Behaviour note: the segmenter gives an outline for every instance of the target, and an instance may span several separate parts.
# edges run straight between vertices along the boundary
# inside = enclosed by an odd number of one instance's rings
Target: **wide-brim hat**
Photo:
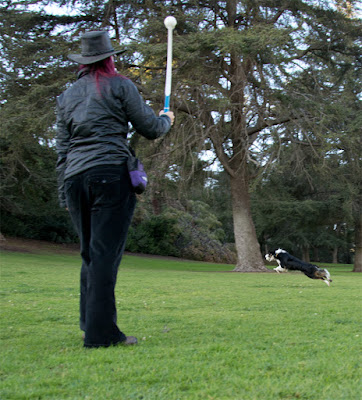
[[[81,39],[81,54],[72,54],[68,55],[69,59],[80,64],[84,64],[85,65],[94,63],[100,61],[113,55],[122,53],[126,51],[125,49],[115,50],[112,46],[111,41],[107,32],[105,31],[91,31],[84,34]]]

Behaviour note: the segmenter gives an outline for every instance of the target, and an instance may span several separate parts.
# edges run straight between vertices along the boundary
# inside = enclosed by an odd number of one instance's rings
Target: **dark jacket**
[[[138,133],[149,139],[155,139],[167,133],[172,125],[169,117],[165,115],[157,117],[153,111],[143,100],[134,84],[127,78],[120,76],[114,76],[100,79],[97,84],[94,76],[85,72],[81,74],[77,81],[57,98],[57,125],[56,148],[58,156],[57,164],[58,188],[60,205],[65,208],[64,180],[70,177],[93,167],[102,165],[119,165],[125,162],[129,153],[127,149],[127,135],[130,122]]]

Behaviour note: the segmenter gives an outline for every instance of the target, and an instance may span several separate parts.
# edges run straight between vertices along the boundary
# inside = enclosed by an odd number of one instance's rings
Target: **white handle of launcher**
[[[173,30],[177,23],[176,19],[171,16],[165,17],[164,24],[168,31],[167,54],[166,78],[165,87],[165,95],[164,112],[168,112],[170,104],[171,87],[172,77],[172,60],[173,34]]]

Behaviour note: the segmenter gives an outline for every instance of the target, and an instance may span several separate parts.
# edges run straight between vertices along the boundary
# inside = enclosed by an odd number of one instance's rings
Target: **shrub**
[[[199,201],[189,201],[184,210],[169,207],[164,209],[161,214],[149,216],[145,215],[140,219],[139,214],[135,216],[134,222],[130,229],[126,249],[131,252],[163,255],[168,256],[173,256],[202,261],[235,263],[235,253],[231,247],[223,242],[225,234],[220,223],[207,204]]]

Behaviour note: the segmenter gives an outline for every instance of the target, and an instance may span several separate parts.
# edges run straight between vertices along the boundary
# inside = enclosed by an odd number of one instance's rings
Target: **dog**
[[[279,248],[278,250],[272,251],[265,255],[266,260],[270,262],[276,260],[279,266],[273,269],[278,273],[285,272],[289,270],[297,270],[302,272],[308,277],[312,279],[321,279],[329,286],[332,281],[330,277],[330,272],[326,269],[318,268],[317,266],[303,261],[291,255],[284,250]]]

